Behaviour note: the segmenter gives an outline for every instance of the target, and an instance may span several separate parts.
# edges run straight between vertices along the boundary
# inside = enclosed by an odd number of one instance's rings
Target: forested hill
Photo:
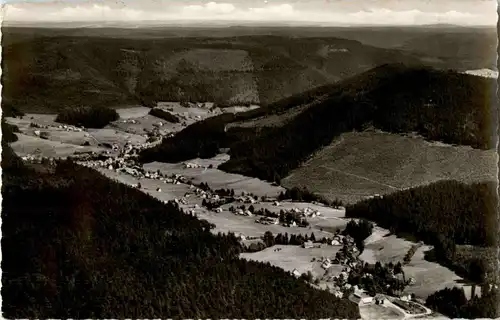
[[[166,32],[164,37],[151,30],[143,30],[142,37],[135,33],[140,30],[114,29],[119,34],[111,37],[99,36],[94,32],[86,36],[85,30],[63,29],[54,30],[52,34],[46,30],[15,28],[3,28],[2,68],[2,101],[4,105],[18,108],[24,111],[54,113],[66,107],[79,106],[105,106],[110,107],[140,104],[151,105],[158,101],[208,101],[224,104],[252,104],[267,105],[288,96],[302,92],[318,86],[336,82],[384,63],[395,62],[418,63],[429,58],[402,51],[370,47],[357,41],[328,37],[321,38],[259,35],[218,37],[170,36]],[[150,32],[156,33],[154,37],[149,36]]]
[[[352,218],[362,218],[376,222],[379,226],[389,229],[396,234],[411,235],[415,238],[434,246],[434,256],[440,262],[449,266],[474,281],[483,281],[487,271],[494,279],[498,269],[497,252],[499,228],[497,215],[498,203],[497,186],[496,182],[475,183],[469,185],[454,181],[445,180],[428,185],[405,190],[386,195],[382,198],[368,199],[346,207],[346,216]],[[461,257],[465,250],[458,250],[466,247],[468,252],[471,245],[475,247],[477,252],[486,252],[486,255],[476,255],[475,259]]]
[[[386,195],[382,198],[368,199],[346,207],[346,216],[364,218],[376,222],[381,226],[395,232],[400,231],[414,234],[423,240],[430,243],[436,243],[438,239],[443,238],[453,243],[483,246],[492,246],[497,244],[497,235],[498,228],[496,218],[498,199],[496,192],[496,186],[495,182],[468,184],[445,180],[428,185],[405,190]]]
[[[133,188],[111,181],[92,170],[65,161],[54,168],[26,167],[4,143],[2,162],[3,171],[2,246],[2,313],[7,318],[267,318],[359,318],[358,306],[346,299],[341,300],[326,291],[319,291],[281,269],[265,264],[237,259],[241,248],[234,235],[212,235],[209,223],[184,213],[173,203],[165,204]]]
[[[392,64],[383,65],[334,85],[322,87],[314,91],[309,91],[269,106],[268,110],[275,106],[280,110],[292,110],[299,107],[301,111],[281,126],[260,128],[244,127],[233,127],[224,132],[225,125],[238,120],[233,117],[210,119],[187,128],[177,136],[167,140],[157,148],[143,153],[143,161],[179,161],[199,156],[206,157],[214,155],[221,146],[230,148],[231,160],[219,167],[224,170],[270,180],[278,180],[285,177],[291,170],[297,167],[318,149],[331,143],[334,138],[347,131],[364,129],[371,126],[392,133],[416,132],[428,139],[454,144],[469,145],[475,148],[489,149],[494,146],[494,132],[496,88],[495,80],[449,71],[439,71],[431,68]]]

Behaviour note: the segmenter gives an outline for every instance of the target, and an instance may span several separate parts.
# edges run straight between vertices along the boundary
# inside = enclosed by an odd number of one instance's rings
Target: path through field
[[[387,184],[365,177],[355,174],[336,169],[326,166],[323,165],[322,167],[330,171],[336,172],[342,174],[355,177],[361,179],[378,184],[383,186],[388,187],[395,190],[399,190],[402,189],[388,184]]]

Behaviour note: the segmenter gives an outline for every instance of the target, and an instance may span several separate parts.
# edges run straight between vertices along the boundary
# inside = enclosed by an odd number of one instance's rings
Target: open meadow
[[[336,253],[340,250],[341,246],[335,246],[323,245],[319,248],[302,248],[301,246],[285,245],[275,245],[261,251],[252,253],[243,253],[239,256],[248,260],[252,260],[264,262],[268,262],[285,270],[291,272],[295,269],[301,273],[306,273],[310,270],[314,278],[322,278],[325,273],[325,269],[321,268],[321,262],[316,261],[323,257],[326,258],[334,258]],[[340,273],[342,268],[338,265],[333,265],[332,269],[338,269],[337,272]],[[281,249],[278,251],[274,251],[277,249]],[[315,261],[312,261],[314,257]]]
[[[436,263],[425,260],[424,256],[425,252],[433,248],[427,245],[423,245],[417,249],[410,262],[402,267],[408,280],[411,277],[415,279],[415,284],[406,288],[405,292],[409,294],[414,293],[416,297],[424,299],[431,294],[447,287],[451,288],[454,286],[462,287],[464,283],[463,279],[451,270]],[[366,262],[371,263],[381,262],[383,264],[391,262],[393,263],[402,262],[409,249],[416,244],[403,238],[393,235],[387,230],[376,227],[372,235],[367,239],[363,253],[360,255],[360,259]]]
[[[263,196],[276,197],[279,193],[284,191],[285,189],[259,179],[225,172],[216,168],[216,164],[223,162],[226,158],[224,155],[220,155],[210,160],[206,160],[196,159],[182,163],[173,164],[156,162],[144,164],[144,169],[151,171],[155,171],[160,170],[162,173],[170,175],[175,174],[181,174],[186,177],[193,178],[193,182],[198,184],[203,182],[208,184],[212,189],[233,189],[237,195],[243,192],[252,193],[258,196]],[[203,166],[212,164],[214,168],[207,168],[203,167],[195,168],[186,168],[184,163],[195,163]]]

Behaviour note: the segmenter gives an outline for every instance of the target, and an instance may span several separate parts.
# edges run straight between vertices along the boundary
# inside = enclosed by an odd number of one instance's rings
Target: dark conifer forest
[[[79,126],[83,126],[89,128],[103,128],[111,122],[116,121],[119,117],[118,113],[114,109],[99,107],[91,106],[93,107],[78,107],[66,108],[59,112],[56,119],[56,122],[65,123],[70,125]]]
[[[339,299],[325,291],[318,291],[305,282],[276,267],[266,264],[242,260],[237,257],[243,249],[234,235],[214,235],[208,222],[186,214],[174,203],[165,204],[133,188],[111,181],[92,170],[67,161],[42,169],[25,164],[4,144],[2,162],[3,171],[2,246],[2,314],[7,318],[225,318],[297,317],[318,318],[359,318],[358,306],[346,299]]]
[[[463,290],[457,287],[451,288],[446,288],[435,293],[429,296],[426,301],[427,306],[453,319],[461,318],[470,319],[484,318],[489,319],[498,319],[500,316],[499,297],[500,298],[498,289],[492,288],[489,286],[481,287],[481,296],[475,296],[471,299],[467,300]]]
[[[224,115],[203,121],[190,126],[174,137],[166,140],[158,147],[143,152],[141,160],[174,162],[197,157],[212,157],[222,148],[230,148],[231,159],[218,168],[224,170],[278,182],[320,148],[329,144],[342,133],[354,130],[362,130],[368,126],[394,133],[416,132],[427,139],[454,144],[469,145],[475,148],[489,149],[494,146],[494,133],[491,119],[495,119],[491,105],[496,93],[495,82],[490,79],[448,71],[440,71],[425,67],[411,67],[395,64],[381,66],[333,85],[325,86],[279,101],[261,110],[257,109],[238,115]],[[300,105],[304,110],[283,126],[258,128],[246,127],[225,127],[230,123],[251,119],[273,113],[281,113]]]
[[[498,245],[497,198],[495,182],[476,183],[469,185],[454,181],[440,181],[429,185],[401,191],[378,198],[369,199],[346,207],[346,216],[353,218],[364,218],[375,222],[380,226],[388,229],[397,234],[409,234],[434,246],[433,255],[435,259],[454,268],[453,262],[458,259],[457,245],[469,245],[483,247],[492,247]],[[477,278],[477,269],[469,265],[462,269],[469,278]],[[495,268],[490,266],[486,269]]]

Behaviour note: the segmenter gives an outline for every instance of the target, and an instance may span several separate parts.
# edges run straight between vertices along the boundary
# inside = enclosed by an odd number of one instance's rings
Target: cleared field
[[[18,141],[11,144],[13,151],[20,156],[31,155],[38,155],[46,157],[52,157],[56,158],[61,157],[67,157],[79,152],[103,151],[105,149],[91,146],[81,146],[73,144],[64,143],[56,141],[40,139],[40,138],[33,136],[17,133]]]
[[[184,195],[184,194],[190,190],[188,185],[184,184],[166,184],[161,181],[157,180],[144,178],[145,179],[138,179],[132,176],[125,174],[102,168],[95,169],[100,172],[107,177],[125,184],[133,186],[140,182],[141,184],[141,190],[162,201],[170,201],[176,198],[181,199]],[[161,192],[156,191],[158,187],[161,189]]]
[[[398,261],[402,261],[407,252],[411,248],[414,243],[401,238],[399,238],[394,235],[387,235],[376,241],[372,241],[371,243],[367,243],[363,252],[360,257],[363,260],[370,263],[374,263],[378,261],[382,263],[387,263],[391,262],[395,263]],[[372,236],[375,237],[378,235]]]
[[[146,134],[146,131],[151,131],[161,122],[163,125],[157,128],[164,132],[177,132],[186,127],[179,123],[174,124],[150,115],[145,115],[145,116],[134,118],[130,118],[124,122],[124,120],[118,120],[110,124],[105,128],[111,128],[120,130],[129,133],[137,134],[142,135]],[[135,120],[135,123],[131,122],[131,120]]]
[[[131,107],[129,108],[119,108],[115,109],[116,111],[119,115],[120,119],[130,119],[142,117],[148,114],[151,109],[146,107]]]
[[[239,257],[249,260],[264,262],[268,262],[273,265],[290,272],[296,269],[301,273],[305,273],[311,271],[315,278],[320,278],[324,275],[325,270],[321,268],[321,263],[317,261],[311,262],[313,258],[329,257],[330,258],[335,257],[335,254],[341,249],[338,247],[324,245],[320,248],[303,248],[299,246],[283,245],[276,245],[258,252],[252,253],[241,253]],[[331,268],[338,268],[338,274],[341,271],[339,266],[334,266]],[[276,252],[274,250],[281,247],[281,250]]]
[[[286,187],[301,185],[330,199],[338,198],[348,203],[352,203],[374,194],[385,194],[404,188],[413,187],[434,182],[443,179],[452,179],[468,183],[495,179],[497,172],[497,154],[491,150],[485,151],[462,146],[454,146],[428,142],[421,138],[415,138],[379,132],[357,132],[343,134],[329,146],[318,152],[300,168],[293,171],[289,176],[282,180],[282,184]]]
[[[156,162],[144,164],[144,169],[154,171],[160,170],[163,173],[171,175],[172,174],[181,174],[186,177],[192,178],[195,183],[205,182],[213,189],[227,188],[234,189],[236,194],[243,192],[249,192],[259,196],[276,196],[281,192],[285,190],[281,187],[273,186],[269,183],[256,179],[237,174],[227,173],[215,168],[210,169],[198,168],[184,168],[183,163],[171,164]],[[185,161],[189,163],[193,161]]]
[[[57,116],[56,114],[42,114],[26,113],[23,117],[22,119],[16,118],[8,118],[9,121],[19,122],[20,126],[22,124],[28,124],[33,121],[39,124],[44,125],[57,125],[59,124],[55,122],[55,120]]]
[[[258,105],[251,105],[247,107],[245,106],[233,106],[225,108],[224,107],[224,112],[231,113],[245,112],[248,111],[260,108]]]
[[[424,253],[432,248],[425,245],[418,249],[408,264],[403,267],[407,280],[411,277],[415,278],[416,283],[405,290],[406,293],[413,293],[419,298],[425,298],[436,291],[449,287],[457,286],[461,288],[464,284],[463,279],[450,270],[436,263],[424,260]],[[371,263],[378,261],[383,263],[403,261],[404,257],[410,248],[414,243],[393,235],[389,235],[367,244],[360,258],[365,261]]]
[[[140,135],[127,133],[119,130],[105,128],[103,129],[87,129],[88,133],[98,141],[101,143],[117,144],[121,146],[130,141],[133,144],[141,144],[146,142],[146,138]]]
[[[308,105],[304,106],[298,106],[279,114],[274,114],[245,121],[238,122],[234,122],[227,125],[227,129],[234,127],[250,128],[263,127],[281,127],[290,121],[299,114],[307,109]]]
[[[328,232],[322,231],[312,228],[286,227],[279,225],[265,225],[255,222],[256,217],[251,217],[236,215],[226,210],[220,213],[217,213],[201,208],[195,210],[199,217],[213,223],[217,226],[216,230],[225,233],[229,232],[240,233],[246,236],[255,237],[261,237],[267,230],[275,234],[281,233],[283,234],[288,233],[289,235],[294,234],[310,235],[313,232],[317,238],[327,237],[327,236],[331,237],[333,235]],[[195,202],[190,200],[190,204]],[[198,204],[202,204],[200,200]]]
[[[167,64],[173,66],[182,63],[187,64],[188,67],[193,67],[199,70],[203,71],[226,72],[230,71],[249,72],[254,71],[253,63],[246,51],[242,50],[220,49],[201,48],[197,49],[192,49],[175,54],[168,60]]]

